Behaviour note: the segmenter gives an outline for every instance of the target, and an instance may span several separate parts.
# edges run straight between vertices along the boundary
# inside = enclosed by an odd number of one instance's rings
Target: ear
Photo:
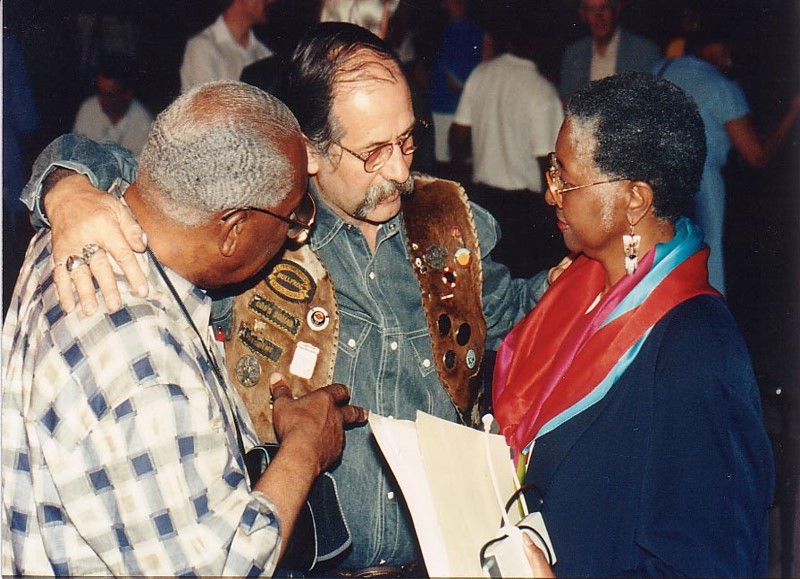
[[[220,253],[225,257],[231,257],[235,252],[240,238],[244,228],[246,227],[247,215],[247,211],[237,211],[224,221],[220,221],[221,225],[218,231],[217,238],[217,243]]]
[[[304,141],[305,143],[308,161],[308,166],[307,171],[310,176],[314,176],[319,172],[320,162],[320,155],[307,137],[304,136]]]
[[[626,215],[630,225],[635,226],[652,210],[654,193],[651,186],[648,183],[640,181],[635,181],[630,183],[628,188],[630,195],[628,205],[626,209]]]

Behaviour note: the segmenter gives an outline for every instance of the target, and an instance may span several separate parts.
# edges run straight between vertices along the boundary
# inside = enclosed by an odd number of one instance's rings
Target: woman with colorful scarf
[[[625,73],[593,83],[572,97],[551,160],[546,198],[555,209],[559,227],[575,261],[554,283],[531,314],[510,333],[499,350],[494,378],[494,410],[502,432],[527,469],[524,476],[528,509],[541,511],[558,559],[551,572],[563,576],[711,576],[753,577],[767,574],[768,509],[773,496],[774,468],[770,445],[762,422],[759,395],[746,347],[723,300],[709,284],[702,232],[685,215],[700,181],[706,151],[702,120],[693,102],[676,86],[642,73]],[[536,553],[534,572],[547,576],[551,570]]]

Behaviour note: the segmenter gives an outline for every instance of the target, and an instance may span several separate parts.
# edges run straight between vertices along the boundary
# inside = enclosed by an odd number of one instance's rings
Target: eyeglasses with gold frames
[[[266,214],[285,222],[289,225],[286,236],[296,244],[301,245],[306,242],[312,226],[315,220],[316,212],[316,204],[310,192],[306,190],[297,208],[288,216],[281,215],[269,210],[252,206],[248,206],[232,210],[227,214],[222,217],[223,221],[227,220],[235,213],[239,211],[253,211]]]
[[[396,141],[382,144],[364,153],[359,153],[352,150],[337,142],[337,145],[349,154],[363,162],[364,166],[364,170],[368,173],[374,173],[381,169],[390,159],[395,145],[399,148],[403,155],[409,155],[416,151],[419,143],[424,132],[428,127],[428,123],[422,120],[417,120],[412,128],[404,134],[399,137]]]
[[[563,193],[609,183],[619,182],[629,180],[624,178],[618,178],[595,182],[590,184],[571,186],[566,186],[561,176],[561,166],[555,152],[551,152],[548,156],[549,160],[549,167],[545,174],[549,190],[553,197],[556,204],[559,208],[563,208]]]

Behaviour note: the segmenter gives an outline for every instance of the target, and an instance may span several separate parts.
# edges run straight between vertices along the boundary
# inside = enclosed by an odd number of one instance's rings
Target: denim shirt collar
[[[309,243],[313,251],[317,252],[332,241],[342,229],[349,225],[356,226],[347,222],[322,200],[311,178],[309,180],[309,189],[315,200],[317,207],[317,211],[315,221],[311,231]],[[397,234],[401,227],[402,221],[401,213],[399,213],[379,227],[377,238],[378,243],[387,238]]]

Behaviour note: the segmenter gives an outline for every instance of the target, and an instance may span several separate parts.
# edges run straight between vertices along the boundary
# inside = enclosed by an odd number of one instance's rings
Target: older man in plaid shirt
[[[208,331],[211,300],[203,290],[243,281],[256,274],[281,247],[286,236],[313,222],[313,210],[302,220],[298,206],[306,200],[306,155],[297,121],[279,101],[250,86],[228,81],[203,85],[183,95],[158,118],[142,154],[138,180],[126,190],[124,200],[149,236],[148,252],[137,257],[152,290],[142,298],[125,281],[121,270],[115,269],[125,305],[113,314],[102,307],[90,315],[60,308],[53,281],[54,274],[86,267],[88,261],[106,257],[93,245],[63,264],[52,263],[49,231],[39,232],[30,245],[3,331],[2,454],[3,575],[111,575],[252,576],[272,573],[313,480],[341,454],[344,423],[364,421],[364,410],[347,405],[348,391],[343,385],[330,386],[295,400],[277,375],[272,377],[275,425],[282,442],[281,450],[258,481],[248,481],[242,454],[257,442],[249,418],[236,390],[227,388],[224,361]]]

